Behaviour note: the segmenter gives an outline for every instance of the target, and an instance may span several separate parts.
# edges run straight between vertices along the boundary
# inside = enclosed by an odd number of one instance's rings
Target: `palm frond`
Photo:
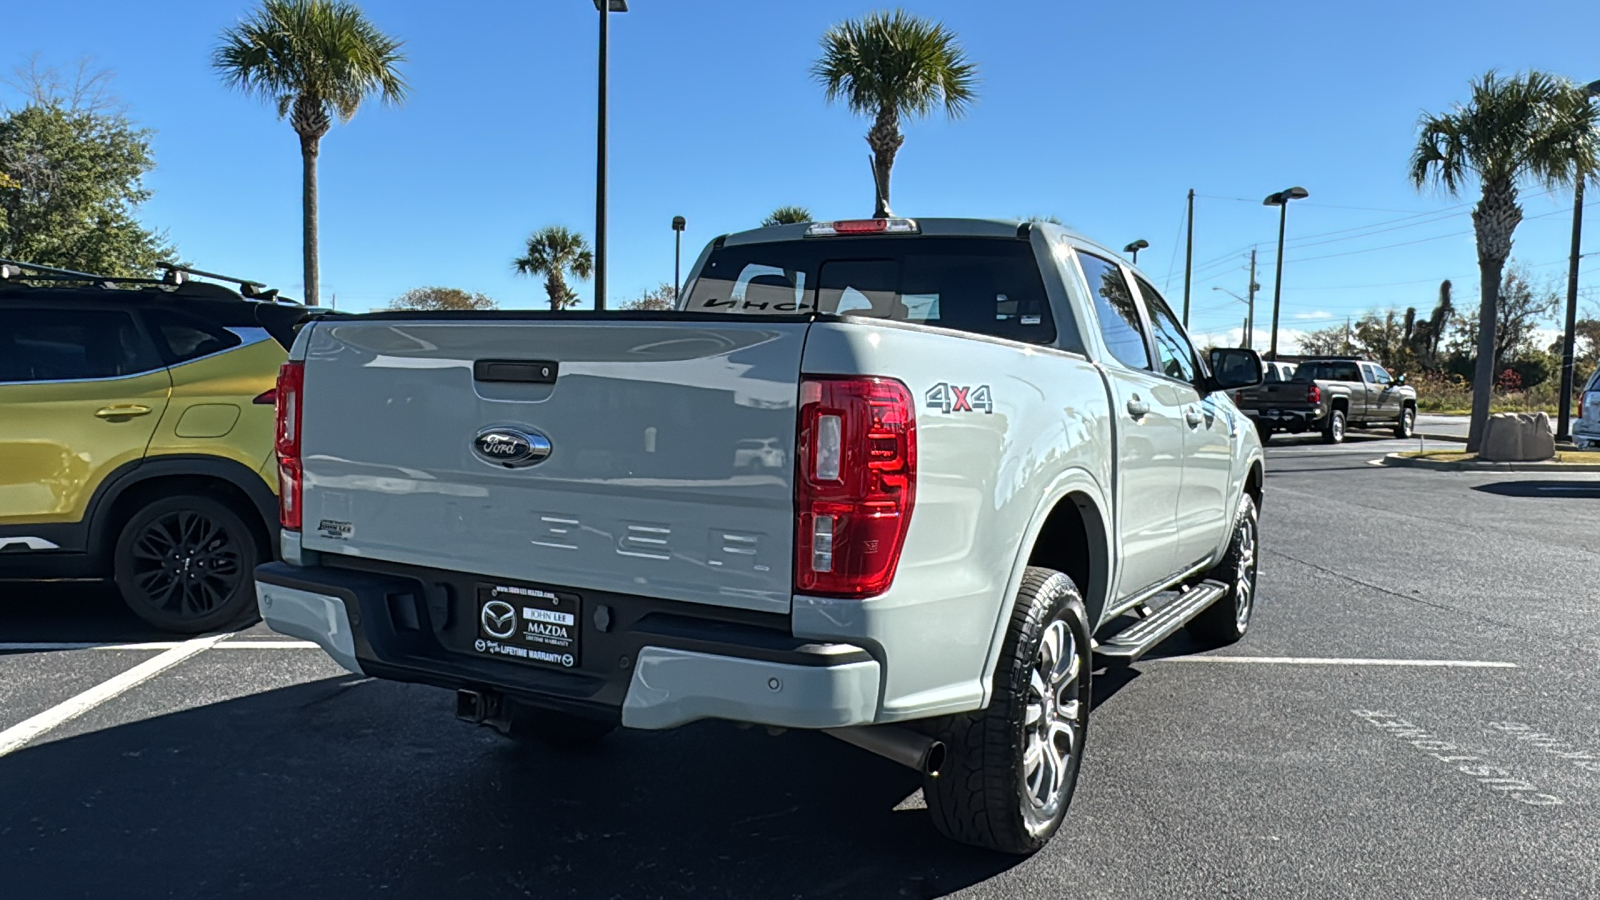
[[[763,227],[791,224],[802,224],[814,221],[812,214],[807,207],[788,205],[775,208],[761,223]]]
[[[399,68],[407,59],[401,51],[403,43],[382,33],[355,4],[341,0],[263,0],[261,7],[236,26],[226,30],[212,56],[212,65],[226,85],[276,104],[280,117],[287,115],[296,98],[306,96],[347,122],[368,97],[390,105],[403,101],[409,89]]]
[[[940,107],[952,118],[961,116],[976,98],[977,66],[968,60],[953,31],[941,24],[897,10],[892,13],[878,12],[833,26],[821,38],[822,54],[812,68],[812,76],[821,84],[828,102],[843,101],[852,111],[871,116],[886,108],[909,117],[928,116]]]
[[[546,276],[554,272],[569,272],[581,279],[587,279],[592,275],[593,255],[586,240],[581,234],[561,226],[548,226],[533,232],[526,241],[525,255],[514,259],[511,264],[518,275]]]

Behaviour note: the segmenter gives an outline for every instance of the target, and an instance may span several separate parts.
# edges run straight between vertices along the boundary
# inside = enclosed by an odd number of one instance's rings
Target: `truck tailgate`
[[[808,325],[805,321],[687,322],[664,313],[662,320],[560,320],[508,317],[324,320],[307,337],[303,418],[304,548],[555,586],[621,592],[787,613],[791,586],[796,408],[801,354]],[[522,439],[549,451],[543,460],[517,460],[527,450]]]
[[[1294,382],[1268,383],[1239,391],[1236,396],[1236,405],[1243,411],[1248,412],[1272,409],[1297,410],[1308,409],[1314,405],[1308,401],[1307,384]]]

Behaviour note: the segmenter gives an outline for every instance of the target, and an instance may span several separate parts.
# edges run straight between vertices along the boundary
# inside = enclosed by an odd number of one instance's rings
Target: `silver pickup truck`
[[[1264,442],[1277,430],[1294,434],[1318,430],[1326,443],[1342,443],[1348,427],[1363,428],[1388,427],[1397,438],[1407,438],[1413,433],[1417,411],[1417,391],[1406,383],[1405,373],[1393,377],[1381,364],[1352,357],[1317,357],[1300,360],[1288,379],[1267,378],[1261,386],[1235,393],[1236,405],[1254,422]]]
[[[1240,639],[1253,611],[1263,461],[1259,439],[1223,392],[1260,381],[1260,360],[1249,350],[1221,350],[1202,360],[1150,282],[1105,249],[1052,225],[953,219],[883,219],[768,228],[716,238],[696,262],[678,311],[625,313],[381,313],[320,318],[300,332],[278,386],[283,560],[256,570],[260,611],[274,630],[314,641],[352,672],[455,689],[459,717],[574,746],[615,728],[664,729],[707,718],[822,731],[922,771],[932,821],[953,839],[1019,854],[1038,849],[1058,828],[1077,782],[1096,664],[1131,661],[1183,626],[1212,646]]]

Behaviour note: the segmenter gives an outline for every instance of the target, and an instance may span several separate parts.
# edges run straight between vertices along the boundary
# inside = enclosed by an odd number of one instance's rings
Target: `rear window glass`
[[[1332,361],[1328,362],[1307,362],[1299,364],[1292,380],[1296,382],[1307,382],[1318,380],[1361,382],[1363,381],[1358,365],[1354,362],[1345,362]]]
[[[1056,331],[1031,245],[1022,240],[942,237],[912,238],[877,237],[864,239],[820,238],[805,241],[731,246],[713,251],[693,288],[684,311],[765,315],[818,312],[917,323],[1037,344],[1053,343]]]

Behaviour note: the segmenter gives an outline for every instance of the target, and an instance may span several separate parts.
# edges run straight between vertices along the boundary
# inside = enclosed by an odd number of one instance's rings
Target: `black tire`
[[[1012,854],[1027,854],[1039,850],[1060,827],[1075,789],[1089,719],[1092,662],[1089,627],[1084,605],[1071,579],[1055,570],[1029,567],[1019,589],[996,674],[993,698],[986,710],[931,720],[924,729],[946,745],[947,757],[940,776],[924,778],[924,794],[933,823],[942,834],[960,842]],[[1029,748],[1037,750],[1037,763],[1029,765]],[[1042,693],[1033,685],[1048,685]]]
[[[518,703],[512,702],[509,718],[508,736],[519,742],[537,742],[565,752],[582,752],[592,750],[617,727],[615,723],[581,717],[559,712],[544,710]]]
[[[1260,442],[1264,445],[1268,444],[1272,439],[1275,430],[1270,426],[1262,422],[1256,421],[1255,426]]]
[[[256,534],[240,514],[223,502],[205,495],[181,494],[156,499],[137,511],[124,526],[113,549],[114,578],[125,602],[143,620],[164,631],[191,634],[212,631],[235,623],[256,610],[253,571],[263,555]]]
[[[1402,410],[1401,415],[1394,429],[1395,438],[1404,439],[1411,437],[1414,430],[1416,411],[1414,407],[1407,405]]]
[[[1339,408],[1334,408],[1330,413],[1323,427],[1322,434],[1324,443],[1335,444],[1343,442],[1347,426],[1345,411]]]
[[[1255,605],[1259,558],[1259,525],[1258,511],[1253,498],[1247,492],[1241,499],[1228,549],[1221,562],[1204,577],[1208,580],[1216,580],[1230,585],[1229,591],[1189,623],[1187,629],[1196,640],[1211,646],[1223,646],[1237,642],[1247,633]]]

